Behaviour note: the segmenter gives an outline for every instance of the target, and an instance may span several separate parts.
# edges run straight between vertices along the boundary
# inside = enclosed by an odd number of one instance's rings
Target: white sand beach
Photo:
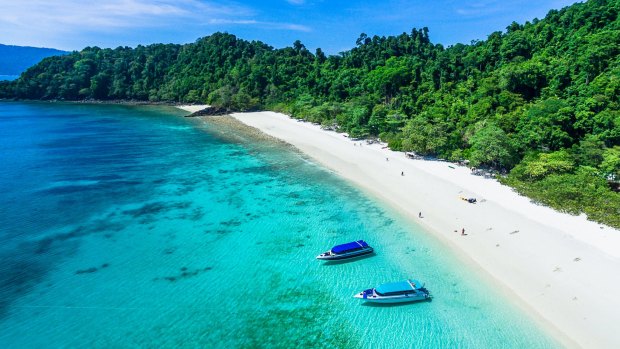
[[[468,168],[441,161],[411,160],[404,153],[391,151],[380,144],[369,145],[364,141],[354,141],[339,133],[323,130],[317,125],[295,120],[281,114],[270,112],[232,114],[236,119],[265,133],[291,144],[320,164],[353,183],[366,192],[401,212],[441,240],[467,263],[478,269],[532,316],[533,321],[537,321],[568,347],[601,348],[620,348],[620,296],[620,231],[589,221],[583,216],[570,216],[535,204],[494,180],[472,175]],[[471,205],[459,197],[476,197],[477,203]],[[466,235],[460,235],[463,228]]]
[[[196,112],[207,108],[211,106],[207,105],[200,104],[202,105],[194,104],[192,105],[183,105],[175,106],[178,108],[182,110],[187,111],[191,113],[195,113]]]

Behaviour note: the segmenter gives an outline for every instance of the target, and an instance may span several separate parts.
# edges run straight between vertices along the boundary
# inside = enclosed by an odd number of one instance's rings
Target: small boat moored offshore
[[[394,303],[418,301],[427,300],[431,300],[432,297],[429,292],[419,280],[409,279],[403,281],[383,284],[371,289],[364,290],[353,297],[371,302],[384,303]]]
[[[316,258],[322,260],[337,260],[355,257],[371,253],[375,250],[370,246],[363,240],[359,240],[357,241],[351,242],[344,244],[338,245],[333,247],[329,250],[317,256]]]

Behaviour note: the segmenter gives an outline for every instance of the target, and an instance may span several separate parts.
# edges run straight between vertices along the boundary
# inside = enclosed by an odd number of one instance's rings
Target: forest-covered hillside
[[[509,174],[501,180],[535,200],[572,213],[585,212],[592,219],[620,228],[620,195],[617,191],[620,172],[620,0],[591,0],[559,10],[551,10],[544,19],[508,25],[505,32],[492,32],[486,40],[446,47],[430,42],[427,27],[388,37],[360,35],[354,48],[338,55],[327,56],[319,49],[312,53],[299,41],[287,48],[275,49],[261,42],[249,42],[224,33],[217,33],[186,45],[161,44],[131,48],[103,49],[92,47],[60,57],[50,57],[29,69],[16,81],[0,84],[0,98],[63,100],[129,100],[208,103],[236,110],[271,109],[330,126],[334,125],[356,137],[376,136],[388,142],[391,148],[454,160],[468,160],[472,166],[492,168]]]

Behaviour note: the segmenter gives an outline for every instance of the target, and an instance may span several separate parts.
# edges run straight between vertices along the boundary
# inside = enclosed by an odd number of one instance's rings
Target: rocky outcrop
[[[197,111],[191,114],[186,116],[187,117],[208,116],[218,116],[227,115],[234,112],[238,112],[236,110],[232,110],[227,108],[217,107],[207,107],[207,108]]]
[[[245,112],[250,112],[259,111],[259,109],[255,107],[249,108],[222,107],[210,106],[206,108],[193,113],[186,117],[209,116],[219,116],[228,115],[232,113]]]

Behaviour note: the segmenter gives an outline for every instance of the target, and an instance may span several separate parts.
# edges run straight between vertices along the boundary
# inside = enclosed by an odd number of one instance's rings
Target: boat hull
[[[391,297],[383,297],[379,296],[373,297],[371,296],[364,299],[362,295],[356,295],[355,298],[363,299],[368,302],[375,303],[387,304],[396,303],[404,303],[411,302],[426,301],[431,299],[430,295],[422,294],[420,295],[407,296]]]
[[[404,281],[388,283],[380,285],[375,288],[367,289],[355,295],[354,297],[368,302],[379,303],[399,303],[423,301],[432,299],[430,292],[417,280],[409,279]]]
[[[369,254],[374,252],[374,248],[368,248],[363,250],[355,251],[349,253],[337,254],[328,254],[329,251],[318,256],[316,258],[320,260],[341,260],[346,259],[353,258]]]

